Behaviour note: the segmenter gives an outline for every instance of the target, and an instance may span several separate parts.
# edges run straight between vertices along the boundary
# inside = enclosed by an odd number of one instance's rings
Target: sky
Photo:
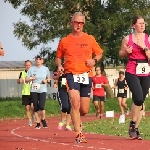
[[[1,0],[0,1],[0,41],[2,44],[5,51],[5,56],[1,57],[0,56],[0,61],[24,61],[30,59],[28,60],[33,60],[34,57],[39,53],[40,49],[40,47],[31,51],[27,50],[27,48],[23,46],[21,40],[18,40],[17,37],[14,36],[13,31],[14,30],[13,23],[15,23],[19,21],[20,19],[23,21],[27,21],[25,22],[30,23],[28,19],[20,14],[20,10],[18,9],[14,9],[11,4],[7,3],[5,3]],[[57,48],[58,42],[57,40],[52,43],[50,43],[52,50],[55,50]]]

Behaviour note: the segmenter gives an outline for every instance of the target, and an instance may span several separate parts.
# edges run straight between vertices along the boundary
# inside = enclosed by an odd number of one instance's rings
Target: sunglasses
[[[84,22],[72,21],[74,25],[78,25],[83,26],[84,24]]]

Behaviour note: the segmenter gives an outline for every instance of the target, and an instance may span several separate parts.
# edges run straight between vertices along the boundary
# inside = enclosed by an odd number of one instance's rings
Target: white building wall
[[[0,70],[0,97],[21,97],[21,85],[17,84],[17,80],[21,71],[20,69],[16,70]],[[113,69],[105,69],[110,86],[112,87],[114,84],[115,79],[119,78],[118,77],[118,74],[120,70],[121,70],[124,71],[124,69],[119,69],[119,70]],[[50,71],[52,81],[51,79],[51,86],[52,87],[48,86],[48,96],[52,97],[53,94],[51,93],[57,93],[57,89],[54,89],[53,86],[54,80],[52,79],[53,73],[54,72]],[[127,98],[132,97],[132,93],[131,93],[128,88],[128,94]],[[116,97],[117,93],[117,89],[114,90],[116,91],[113,90]]]

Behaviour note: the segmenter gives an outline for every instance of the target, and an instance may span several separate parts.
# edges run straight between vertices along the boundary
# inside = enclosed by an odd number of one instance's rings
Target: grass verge
[[[121,137],[125,137],[129,138],[128,131],[130,119],[128,118],[124,124],[119,124],[119,119],[112,119],[108,118],[110,119],[103,119],[103,120],[87,122],[83,123],[83,128],[84,132],[95,133],[105,135],[112,135]],[[141,135],[143,139],[145,139],[150,140],[150,132],[149,128],[150,124],[150,117],[145,117],[147,118],[142,119],[139,129]]]
[[[16,118],[25,117],[25,110],[23,104],[22,106],[22,102],[21,98],[17,98],[19,97],[15,98],[0,98],[0,119],[5,118]],[[48,116],[53,115],[59,115],[60,113],[60,108],[57,100],[52,100],[48,99],[46,102],[45,109],[46,109],[46,113]],[[105,111],[114,110],[116,114],[117,113],[121,111],[120,110],[118,106],[118,102],[116,98],[112,99],[107,99],[105,103]],[[95,113],[95,108],[91,99],[91,103],[90,107],[89,112],[91,114]],[[146,106],[146,110],[150,111],[150,102],[148,97],[147,100],[145,102]],[[130,109],[131,108],[131,104],[132,102],[130,98],[129,100],[128,98],[127,103]]]

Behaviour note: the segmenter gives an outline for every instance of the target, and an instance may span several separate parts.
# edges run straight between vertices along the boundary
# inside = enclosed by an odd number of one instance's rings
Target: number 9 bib
[[[149,74],[150,70],[150,67],[148,63],[137,63],[136,72],[137,76],[139,74]]]
[[[84,74],[73,75],[74,81],[75,82],[81,83],[84,84],[89,84],[89,80],[88,73],[82,73]]]

